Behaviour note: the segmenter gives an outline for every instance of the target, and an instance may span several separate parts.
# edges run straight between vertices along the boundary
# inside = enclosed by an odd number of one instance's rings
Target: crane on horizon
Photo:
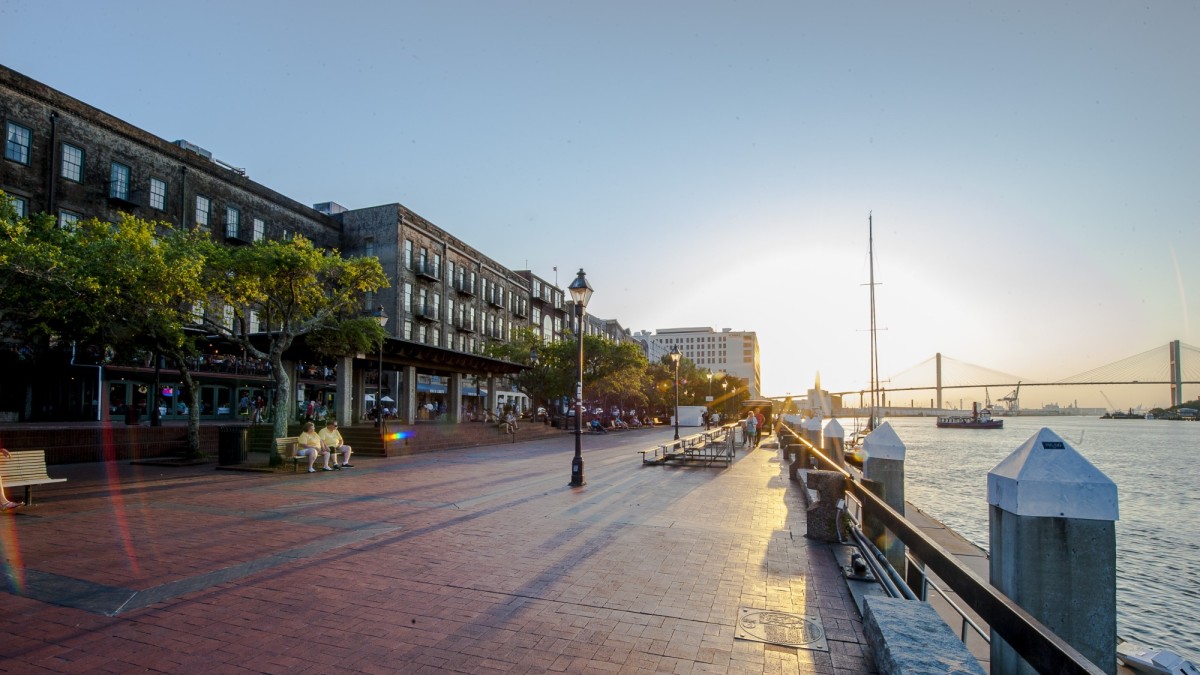
[[[998,399],[998,402],[1002,402],[1006,405],[1006,409],[1010,412],[1015,412],[1019,410],[1019,391],[1021,382],[1019,380],[1015,389],[1007,395]]]

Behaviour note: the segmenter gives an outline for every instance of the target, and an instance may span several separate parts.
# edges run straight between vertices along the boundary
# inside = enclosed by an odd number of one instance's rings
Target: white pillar
[[[905,480],[904,465],[907,448],[887,421],[867,435],[863,442],[864,455],[863,474],[868,488],[901,516],[905,514],[904,484]],[[906,568],[903,543],[884,526],[868,509],[864,515],[863,531],[885,555],[892,566],[903,576]]]
[[[453,372],[448,378],[448,391],[447,395],[448,399],[448,420],[456,424],[463,421],[462,390],[463,374],[458,372]]]
[[[828,457],[840,467],[845,465],[844,452],[844,439],[845,435],[844,430],[840,423],[835,419],[830,419],[824,426],[822,432],[824,440],[823,450]],[[824,470],[828,467],[820,467]]]
[[[988,473],[990,556],[990,583],[1107,673],[1116,673],[1116,561],[1115,522],[1118,518],[1117,485],[1050,429],[1044,427]],[[991,647],[992,672],[1036,673],[993,629]]]
[[[397,402],[398,409],[403,411],[402,422],[408,424],[414,424],[417,418],[417,394],[416,390],[417,378],[415,366],[405,366],[403,370],[403,376],[401,384],[402,395],[396,398],[401,399]]]
[[[347,426],[353,423],[353,404],[355,400],[361,400],[361,394],[354,389],[353,357],[345,356],[337,359],[336,374],[336,389],[333,416],[340,424]]]

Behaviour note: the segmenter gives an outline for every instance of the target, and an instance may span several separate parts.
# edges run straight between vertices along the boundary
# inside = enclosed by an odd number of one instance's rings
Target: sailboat
[[[870,404],[866,426],[853,434],[850,439],[848,457],[860,464],[864,458],[862,454],[862,442],[881,422],[881,394],[879,386],[879,372],[877,346],[877,331],[875,297],[875,285],[873,243],[873,214],[869,212],[868,223],[869,262],[870,334]]]

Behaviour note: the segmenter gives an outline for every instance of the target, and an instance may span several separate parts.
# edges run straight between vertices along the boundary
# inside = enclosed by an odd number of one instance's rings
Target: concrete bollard
[[[838,502],[844,498],[846,477],[841,473],[834,471],[808,471],[807,476],[807,487],[818,492],[819,498],[808,506],[806,518],[807,526],[806,537],[828,542],[840,542],[838,527]]]
[[[864,455],[863,476],[868,488],[901,516],[905,514],[904,475],[905,446],[889,423],[885,422],[870,433],[863,441]],[[887,530],[869,508],[864,513],[863,532],[885,555],[893,567],[903,576],[905,572],[905,548],[902,542]]]
[[[823,435],[825,442],[824,450],[827,456],[840,467],[845,467],[844,441],[845,435],[842,425],[835,419],[831,419],[825,425],[823,429]]]
[[[818,417],[813,417],[806,422],[805,429],[805,437],[815,448],[821,448],[821,419]]]
[[[1116,563],[1115,522],[1118,518],[1117,485],[1050,429],[1044,427],[988,473],[990,556],[990,582],[1105,672],[1116,674]],[[992,672],[1005,673],[1036,673],[993,629],[991,647]]]

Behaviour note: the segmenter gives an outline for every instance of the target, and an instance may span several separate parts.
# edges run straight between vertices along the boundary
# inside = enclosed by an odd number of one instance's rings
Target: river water
[[[1200,524],[1200,472],[1195,469],[1200,456],[1200,423],[1145,420],[1108,420],[1080,417],[1005,417],[1002,430],[937,429],[933,418],[893,418],[887,419],[906,446],[905,495],[908,500],[986,550],[988,542],[987,473],[1043,427],[1050,428],[1117,484],[1120,517],[1116,525],[1118,635],[1137,644],[1167,647],[1200,665]],[[855,426],[842,420],[848,434]]]

